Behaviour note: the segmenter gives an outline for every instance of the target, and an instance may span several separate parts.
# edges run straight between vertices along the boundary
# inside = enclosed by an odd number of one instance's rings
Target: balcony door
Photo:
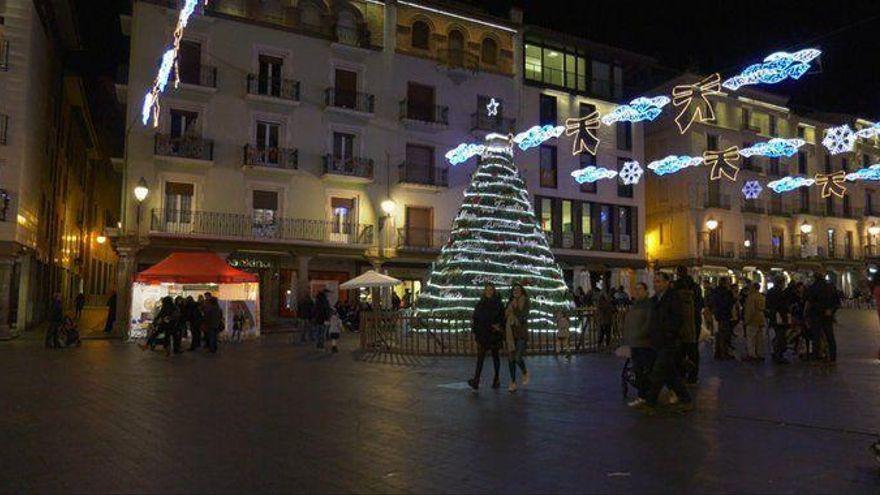
[[[265,164],[277,165],[279,162],[279,147],[280,125],[277,123],[261,121],[257,121],[255,143],[259,154],[258,159],[260,163]]]
[[[433,211],[431,208],[417,207],[406,206],[406,245],[412,247],[432,247]]]
[[[172,109],[170,113],[170,134],[171,138],[176,140],[183,137],[197,135],[198,131],[197,127],[198,113],[190,111]]]
[[[338,107],[353,109],[357,109],[358,74],[354,71],[336,68],[335,71],[335,82],[334,86],[335,96],[335,105]]]
[[[420,184],[432,184],[432,174],[434,166],[434,151],[432,147],[412,144],[407,144],[406,151],[406,164],[404,170],[405,175],[404,179],[406,182]]]
[[[354,241],[353,237],[356,233],[355,225],[357,224],[357,202],[356,198],[332,197],[330,201],[331,212],[330,241],[344,243],[348,244]]]
[[[252,193],[252,201],[253,221],[252,223],[253,235],[258,238],[275,237],[277,233],[278,223],[278,205],[279,203],[277,191],[270,191],[254,190]]]
[[[276,57],[265,55],[259,55],[259,62],[258,89],[258,94],[276,97],[281,97],[282,79],[283,59]]]
[[[165,232],[174,233],[191,233],[193,224],[193,209],[194,185],[190,183],[166,182],[165,187],[164,219],[165,225]]]
[[[178,59],[179,78],[182,83],[195,85],[199,85],[201,81],[201,44],[197,42],[189,40],[183,40],[180,44]]]
[[[430,86],[409,82],[407,88],[407,118],[425,122],[434,122],[435,96],[435,88]]]

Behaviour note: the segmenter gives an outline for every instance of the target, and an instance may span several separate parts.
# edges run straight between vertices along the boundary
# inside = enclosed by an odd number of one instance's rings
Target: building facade
[[[649,172],[646,204],[648,211],[646,238],[648,261],[660,269],[681,264],[692,267],[706,279],[727,276],[765,284],[780,274],[788,280],[807,275],[816,269],[825,268],[843,293],[850,294],[864,278],[862,274],[866,255],[875,241],[868,232],[877,220],[874,216],[874,191],[863,182],[847,182],[845,196],[822,198],[822,187],[801,188],[780,195],[766,187],[767,183],[785,176],[813,177],[842,170],[853,171],[864,163],[877,163],[875,142],[859,142],[856,154],[830,155],[821,143],[826,129],[842,122],[798,113],[788,108],[786,98],[758,91],[743,89],[735,95],[709,96],[716,115],[715,122],[696,122],[682,134],[673,119],[676,112],[665,112],[665,116],[648,126],[646,137],[646,153],[648,162],[672,155],[702,156],[705,151],[723,151],[735,146],[740,149],[774,138],[800,138],[806,142],[793,157],[773,158],[755,156],[740,159],[737,180],[710,180],[710,168],[703,166],[688,168],[674,174],[661,176]],[[742,190],[745,182],[758,180],[764,188],[757,199],[747,199]],[[674,84],[696,82],[697,76],[685,75],[660,89],[667,94]]]
[[[180,86],[165,93],[158,128],[135,125],[127,135],[123,193],[124,225],[114,240],[121,257],[120,288],[129,283],[132,275],[175,250],[208,249],[223,255],[231,264],[260,273],[262,322],[266,326],[294,315],[298,295],[325,287],[332,288],[368,268],[381,268],[416,293],[448,234],[474,167],[473,161],[451,167],[443,155],[462,142],[480,142],[488,132],[519,132],[543,120],[561,122],[593,105],[604,111],[616,95],[558,84],[528,57],[521,12],[514,10],[509,18],[492,17],[475,9],[436,3],[353,1],[346,2],[217,0],[191,21],[180,49]],[[588,269],[644,266],[644,252],[639,241],[644,223],[643,185],[624,191],[615,184],[600,184],[598,191],[581,191],[568,174],[581,163],[569,153],[569,140],[517,156],[551,240],[571,279]],[[140,114],[143,96],[154,77],[157,57],[169,39],[176,12],[164,2],[136,1],[130,19],[131,54],[125,96],[130,121]],[[599,160],[616,167],[617,156],[641,160],[642,130],[639,125],[626,131],[627,149],[618,148],[615,130],[604,129]],[[141,204],[131,194],[142,178],[150,192]],[[119,322],[128,321],[126,297],[120,299]],[[487,105],[495,98],[499,114],[488,116]],[[612,66],[608,64],[607,88],[614,88]]]

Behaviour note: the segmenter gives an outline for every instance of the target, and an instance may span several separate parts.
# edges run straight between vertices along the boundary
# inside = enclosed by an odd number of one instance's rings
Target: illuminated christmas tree
[[[525,287],[531,301],[529,318],[531,331],[555,331],[554,314],[560,309],[573,308],[563,277],[536,218],[526,185],[513,161],[512,142],[505,136],[493,134],[487,137],[481,160],[464,195],[463,203],[453,223],[449,242],[444,246],[430,273],[417,304],[418,315],[427,318],[428,326],[470,330],[473,309],[487,282],[493,283],[506,302],[513,284],[520,283]]]

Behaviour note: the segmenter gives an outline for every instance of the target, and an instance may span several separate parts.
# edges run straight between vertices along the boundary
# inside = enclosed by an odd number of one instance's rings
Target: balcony
[[[364,246],[373,244],[373,226],[369,225],[320,220],[289,218],[276,218],[270,223],[256,222],[253,216],[248,214],[198,211],[182,211],[155,209],[151,213],[150,229],[152,234],[184,237],[254,241],[259,242],[322,244],[357,246]]]
[[[364,118],[368,118],[372,117],[375,111],[375,99],[374,95],[365,93],[348,91],[328,87],[325,91],[325,104],[327,109],[350,115]]]
[[[243,147],[243,164],[245,168],[253,168],[284,171],[290,171],[298,169],[298,150],[285,148],[271,147],[260,147],[248,144]]]
[[[247,98],[251,100],[262,101],[290,106],[298,106],[300,103],[300,82],[295,80],[266,78],[250,73],[247,77]]]
[[[199,92],[208,93],[212,93],[216,92],[217,86],[217,76],[218,72],[216,67],[207,65],[200,65],[191,70],[182,70],[179,74],[179,78],[182,89],[190,89]]]
[[[421,252],[430,252],[437,251],[449,241],[451,232],[450,230],[443,230],[409,227],[398,228],[397,237],[397,250]]]
[[[402,122],[409,126],[426,126],[434,128],[443,128],[448,127],[449,123],[448,118],[449,109],[447,106],[433,105],[421,105],[411,103],[406,99],[400,101],[399,105],[400,109],[399,115]]]
[[[488,116],[484,110],[471,114],[471,124],[470,128],[471,132],[475,131],[496,132],[494,133],[508,134],[516,129],[516,118],[505,118],[499,115],[493,116]]]
[[[766,213],[766,207],[764,202],[759,200],[751,200],[743,199],[741,205],[741,212],[745,213],[764,214]]]
[[[740,252],[740,259],[745,260],[764,260],[773,258],[773,253],[770,245],[757,245],[753,244],[749,246],[742,246]]]
[[[709,243],[703,247],[702,253],[704,258],[733,259],[735,254],[734,243],[730,242],[725,242],[723,243]]]
[[[403,162],[398,167],[400,184],[419,189],[437,190],[448,187],[449,183],[448,176],[449,169],[414,163]]]
[[[731,199],[729,195],[715,194],[709,194],[705,195],[704,200],[704,208],[715,208],[724,209],[728,210],[731,209]]]
[[[786,216],[786,217],[791,215],[791,209],[784,204],[780,203],[775,203],[771,201],[769,205],[768,214],[775,216]]]
[[[880,257],[880,244],[871,244],[863,246],[864,257],[868,258],[876,258]]]
[[[177,161],[207,164],[213,161],[213,141],[208,139],[196,136],[181,136],[175,137],[165,134],[156,134],[154,144],[154,155],[173,159]]]
[[[328,154],[323,157],[323,177],[340,179],[346,181],[364,183],[372,182],[374,175],[374,163],[372,159],[356,157],[340,157]]]
[[[9,61],[10,45],[8,40],[0,38],[0,71],[4,72],[9,70]]]
[[[0,145],[7,145],[8,141],[8,137],[9,119],[8,115],[0,114]]]

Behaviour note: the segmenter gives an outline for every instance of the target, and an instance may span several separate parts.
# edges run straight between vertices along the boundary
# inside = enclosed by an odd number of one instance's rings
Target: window
[[[841,170],[846,171],[848,171],[848,161],[846,158],[842,158],[841,161]]]
[[[873,215],[874,210],[873,207],[873,190],[866,190],[864,194],[865,194],[865,215]]]
[[[171,121],[170,133],[172,138],[178,138],[195,135],[197,132],[198,113],[196,112],[172,109],[170,113]]]
[[[406,246],[430,247],[432,245],[433,211],[431,208],[408,206],[406,208]]]
[[[343,198],[333,197],[331,200],[331,212],[332,216],[331,223],[331,229],[333,234],[348,234],[352,233],[352,227],[356,222],[356,200],[353,198]]]
[[[596,158],[593,154],[585,153],[580,155],[580,169],[585,168],[589,166],[596,166],[597,162]],[[586,182],[581,184],[580,185],[580,191],[584,193],[595,194],[598,190],[598,182]]]
[[[543,82],[550,85],[561,87],[565,85],[564,77],[565,73],[564,68],[565,56],[556,49],[544,47],[543,50]]]
[[[406,115],[408,119],[416,120],[424,122],[431,122],[435,121],[435,88],[430,86],[409,82],[407,86],[407,102]]]
[[[599,219],[599,229],[601,233],[601,243],[600,245],[602,250],[613,250],[614,238],[614,225],[612,217],[612,206],[608,205],[601,205],[597,208]]]
[[[829,196],[829,197],[825,199],[825,210],[827,215],[832,216],[834,215],[834,200],[832,196]]]
[[[481,50],[481,57],[483,64],[493,66],[497,64],[498,60],[498,44],[493,38],[485,38],[482,43]]]
[[[546,188],[557,188],[557,148],[554,146],[542,145],[540,148],[540,186]]]
[[[278,193],[275,191],[268,191],[254,190],[252,194],[253,224],[255,228],[261,228],[273,226],[276,224],[278,209]]]
[[[335,106],[344,108],[357,109],[358,76],[357,72],[337,68],[335,71],[335,79],[334,98]]]
[[[448,51],[449,63],[454,66],[464,66],[465,47],[464,36],[461,31],[455,29],[449,32],[447,43],[448,45]]]
[[[748,256],[753,257],[757,251],[757,227],[753,225],[749,225],[745,227],[744,236],[744,246],[745,252]]]
[[[540,125],[556,125],[558,120],[557,111],[557,99],[553,96],[542,94],[539,97],[539,121]]]
[[[430,27],[425,21],[416,21],[412,26],[411,46],[415,48],[426,50],[430,49]]]
[[[869,155],[867,154],[863,154],[862,157],[862,166],[865,167],[869,167],[870,165],[871,160]]]
[[[824,165],[825,173],[831,173],[832,171],[832,160],[830,155],[826,153],[824,156]]]
[[[590,89],[587,82],[588,66],[588,60],[574,48],[564,48],[557,46],[544,46],[539,42],[529,42],[525,43],[524,71],[526,80],[576,91],[584,94]]]
[[[412,144],[407,144],[406,149],[406,161],[404,173],[404,178],[408,183],[429,184],[433,183],[434,165],[434,148],[428,146]]]
[[[773,228],[771,232],[771,253],[774,258],[784,258],[784,235],[782,229]]]
[[[768,115],[769,124],[769,128],[768,132],[771,137],[776,137],[777,129],[777,120],[776,116],[772,115]]]
[[[266,163],[275,164],[279,164],[279,147],[280,125],[277,123],[258,121],[256,127],[256,137],[255,141],[256,147],[262,159]]]
[[[633,251],[632,234],[632,208],[624,206],[619,206],[617,209],[617,221],[618,243],[618,250],[622,252],[628,252]]]
[[[853,245],[854,233],[851,231],[847,231],[844,240],[844,252],[846,259],[853,259]]]
[[[592,210],[592,203],[585,202],[581,204],[581,247],[584,249],[590,249],[593,247]]]
[[[804,125],[800,124],[797,127],[797,137],[803,139],[805,139],[806,132],[806,128]]]
[[[357,136],[349,133],[334,132],[333,137],[333,155],[335,166],[341,166],[346,164],[352,162],[355,157],[356,153],[355,149],[356,145]]]
[[[525,44],[525,77],[530,80],[538,81],[542,80],[543,65],[542,64],[542,53],[541,48],[530,44]]]
[[[830,227],[827,231],[827,253],[829,257],[834,257],[836,253],[835,254],[836,238],[836,230]]]
[[[633,198],[633,185],[627,185],[623,183],[621,178],[618,175],[617,182],[617,191],[618,197],[629,198]],[[629,159],[622,157],[617,157],[617,168],[618,172],[622,169],[624,165]]]
[[[754,163],[753,156],[743,156],[742,159],[743,164],[743,168],[748,169],[754,169]],[[749,142],[744,142],[742,148],[742,149],[749,148],[754,144]]]
[[[194,187],[192,183],[165,182],[165,219],[166,223],[177,224],[190,224],[192,220],[193,207]]]
[[[592,71],[591,92],[594,94],[605,97],[611,97],[612,89],[612,85],[611,66],[607,63],[594,60],[592,63]]]
[[[201,66],[201,44],[190,40],[182,40],[179,47],[177,67],[179,71],[179,78],[181,83],[197,85],[200,84]]]
[[[851,203],[849,194],[845,194],[842,200],[843,215],[846,217],[850,217],[852,214],[851,207]]]
[[[706,139],[707,137],[706,144],[706,151],[712,151],[719,150],[718,140],[718,136],[714,134],[707,134]]]
[[[283,59],[276,57],[265,55],[259,55],[259,62],[258,88],[258,94],[279,97],[281,96]]]
[[[751,114],[750,110],[746,108],[742,108],[741,113],[741,129],[751,129]]]
[[[574,247],[574,232],[573,209],[573,202],[570,200],[561,200],[561,219],[562,241],[562,248],[570,248]]]
[[[770,171],[770,175],[777,176],[781,176],[780,169],[780,163],[779,158],[775,157],[769,159]]]
[[[622,122],[617,122],[616,128],[617,150],[628,151],[632,150],[632,123],[627,121]]]
[[[586,103],[579,103],[579,117],[586,117],[590,115],[596,111],[596,107],[594,104]]]
[[[553,203],[552,198],[540,198],[539,203],[540,210],[541,228],[544,233],[552,233],[553,228],[552,213],[553,207],[552,209]]]
[[[805,188],[799,189],[800,210],[803,212],[809,212],[809,205],[810,199],[809,190]]]
[[[798,174],[802,174],[802,175],[807,173],[807,158],[805,152],[798,152]]]

